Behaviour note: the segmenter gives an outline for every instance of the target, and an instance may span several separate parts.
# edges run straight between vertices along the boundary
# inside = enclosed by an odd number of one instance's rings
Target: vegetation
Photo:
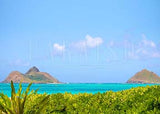
[[[30,82],[35,83],[62,83],[60,82],[55,78],[53,77],[49,74],[45,72],[40,72],[39,69],[34,66],[35,67],[30,68],[28,72],[24,74],[17,71],[15,71],[11,72],[7,78],[2,82],[6,83],[10,83],[11,81],[11,80],[15,83],[19,83],[21,81],[23,83],[32,83]]]
[[[14,87],[13,81],[11,81],[11,98],[10,98],[6,95],[5,95],[2,93],[0,93],[0,113],[11,114],[24,114],[26,107],[25,109],[26,103],[26,102],[30,96],[36,94],[37,90],[35,91],[31,91],[31,92],[28,96],[28,94],[30,90],[30,85],[31,87],[32,83],[29,84],[26,90],[26,92],[25,90],[22,94],[22,86],[20,82],[19,87],[17,94]],[[37,114],[43,110],[44,104],[45,106],[48,100],[49,96],[50,95],[44,96],[43,99],[38,102],[37,101],[35,106]]]
[[[160,77],[156,74],[152,72],[147,70],[148,69],[143,69],[143,70],[137,73],[126,82],[129,83],[160,83]]]
[[[43,79],[44,84],[45,82],[52,83],[52,80],[47,79],[49,78],[44,77],[44,75],[33,73],[31,74],[27,74],[26,73],[25,78],[27,78],[35,82],[41,82]]]
[[[159,84],[154,86],[138,87],[127,90],[116,92],[109,91],[104,93],[91,94],[85,93],[74,94],[68,93],[60,94],[62,93],[48,95],[46,94],[38,94],[35,92],[31,92],[25,99],[25,94],[19,95],[19,93],[20,89],[17,94],[15,95],[13,91],[13,88],[12,90],[14,97],[12,96],[10,100],[7,96],[1,94],[0,100],[1,108],[0,106],[1,113],[14,114],[24,114],[56,114],[86,114],[90,113],[91,114],[159,114],[160,112],[160,88]],[[18,109],[22,109],[24,110],[18,113],[16,112],[20,110]],[[29,89],[28,89],[23,93],[28,93]],[[24,100],[25,100],[24,106],[22,105]],[[16,96],[22,96],[17,98]],[[15,113],[11,113],[12,110]],[[12,104],[17,104],[19,105],[14,105]],[[3,100],[6,99],[6,98],[9,100]],[[20,101],[18,100],[21,99]]]

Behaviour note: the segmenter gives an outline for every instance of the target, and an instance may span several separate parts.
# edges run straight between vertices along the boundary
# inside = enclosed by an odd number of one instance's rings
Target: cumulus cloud
[[[53,51],[54,55],[62,55],[65,51],[65,45],[61,45],[57,43],[54,43],[53,46]]]
[[[102,44],[103,42],[102,38],[98,37],[96,37],[94,38],[89,35],[86,35],[85,39],[86,37],[86,40],[85,41],[87,46],[91,48],[93,48]]]
[[[56,42],[53,46],[54,50],[61,52],[65,51],[65,45],[61,45],[57,43]]]
[[[83,49],[90,48],[94,48],[101,45],[103,43],[103,39],[100,37],[93,37],[89,35],[86,35],[84,40],[83,40],[76,42],[72,43],[72,47],[73,46],[76,48]]]

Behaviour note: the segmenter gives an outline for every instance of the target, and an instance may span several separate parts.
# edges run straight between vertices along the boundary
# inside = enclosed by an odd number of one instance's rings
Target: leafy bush
[[[24,113],[26,109],[29,110],[27,109],[29,108],[25,108],[26,104],[26,102],[28,99],[28,94],[30,90],[30,85],[31,87],[32,83],[29,84],[26,90],[26,92],[25,90],[22,94],[22,86],[20,82],[19,87],[17,94],[14,87],[13,81],[11,81],[11,98],[10,98],[6,95],[5,95],[2,93],[0,93],[0,113],[11,114],[24,114]],[[47,96],[43,97],[43,99],[38,102],[35,102],[37,103],[33,106],[36,106],[33,108],[36,108],[36,112],[32,114],[40,114],[40,113],[43,109],[43,108],[46,104],[48,100],[49,96],[48,94]],[[29,96],[33,95],[38,91],[36,90],[37,91],[32,91]]]
[[[24,113],[27,114],[41,114],[39,113],[46,114],[78,114],[89,114],[87,113],[94,114],[145,114],[159,114],[160,112],[160,88],[159,84],[154,86],[138,87],[127,90],[116,92],[109,91],[104,93],[91,94],[85,93],[74,94],[68,93],[62,93],[52,94],[49,96],[46,94],[36,94],[38,93],[30,94],[28,96],[25,105]],[[1,96],[0,101],[2,105],[2,103],[4,104],[5,102]]]

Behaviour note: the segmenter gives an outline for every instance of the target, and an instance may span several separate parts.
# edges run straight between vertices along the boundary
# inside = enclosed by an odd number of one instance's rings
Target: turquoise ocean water
[[[100,92],[102,93],[108,91],[119,91],[129,89],[134,87],[143,86],[147,86],[147,85],[151,86],[156,84],[135,84],[119,83],[101,83],[103,84],[97,83],[72,83],[70,84],[32,84],[31,89],[31,90],[35,90],[39,88],[38,94],[39,93],[45,93],[45,92],[49,94],[56,93],[63,93],[68,92],[73,94],[82,93],[86,93],[84,92],[90,93],[94,93],[92,94]],[[9,96],[11,96],[10,92],[11,92],[10,84],[8,83],[0,83],[0,92],[2,92],[8,95]],[[25,90],[28,85],[29,84],[22,84],[23,90]],[[19,86],[18,84],[14,84],[16,89],[17,90]]]

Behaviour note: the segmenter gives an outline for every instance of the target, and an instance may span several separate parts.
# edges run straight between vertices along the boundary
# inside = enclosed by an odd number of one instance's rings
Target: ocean
[[[74,94],[81,93],[92,93],[94,94],[99,92],[102,93],[108,91],[119,91],[129,89],[134,87],[145,86],[150,85],[148,86],[157,85],[155,84],[135,84],[119,83],[71,83],[69,84],[32,84],[31,89],[31,90],[35,90],[39,88],[38,94],[39,92],[40,94],[45,93],[49,94],[56,93],[64,93],[66,92]],[[0,83],[0,91],[9,96],[11,96],[11,88],[9,83]],[[22,84],[23,90],[25,90],[27,88],[28,84]],[[15,89],[18,90],[19,84],[13,84],[15,85]]]

